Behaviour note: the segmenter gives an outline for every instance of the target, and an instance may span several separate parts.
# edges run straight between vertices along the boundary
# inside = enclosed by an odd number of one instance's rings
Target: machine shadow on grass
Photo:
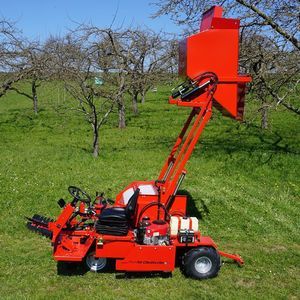
[[[172,272],[126,272],[122,273],[116,273],[116,274],[115,278],[121,280],[132,279],[136,279],[155,278],[172,278]]]
[[[57,262],[57,275],[64,276],[74,276],[83,275],[87,273],[88,272],[87,268],[84,267],[82,263],[73,263]]]
[[[269,152],[269,159],[260,159],[260,163],[264,164],[270,161],[274,154],[280,153],[297,155],[300,154],[299,150],[295,146],[288,137],[285,137],[277,131],[270,132],[264,131],[258,126],[254,124],[248,124],[243,129],[239,123],[239,127],[234,127],[227,129],[226,133],[232,137],[228,139],[221,135],[206,138],[202,143],[203,147],[195,150],[195,154],[202,152],[211,153],[217,153],[221,151],[225,152],[229,155],[236,152],[248,152],[251,156],[254,151]]]
[[[116,279],[133,279],[154,278],[158,278],[156,277],[164,278],[168,278],[172,277],[172,273],[170,272],[124,272],[116,271],[115,268],[115,264],[112,264],[107,270],[99,272],[98,274],[105,274],[109,273],[110,274],[114,273]],[[90,271],[85,267],[83,263],[72,263],[58,262],[57,265],[57,275],[62,276],[81,276],[86,274],[86,273]]]
[[[177,194],[179,195],[183,195],[187,196],[187,213],[186,211],[187,216],[192,216],[202,220],[205,216],[207,216],[210,212],[207,206],[203,200],[201,199],[200,199],[196,202],[200,203],[200,211],[198,208],[195,203],[195,201],[191,194],[187,190],[183,189],[181,190],[179,190]]]
[[[86,267],[84,263],[74,263],[58,262],[57,265],[57,275],[62,276],[80,276],[84,275],[89,272],[88,268]],[[104,271],[101,271],[101,273],[115,273],[115,264],[113,261],[108,268]]]
[[[111,267],[104,271],[99,272],[98,274],[105,274],[109,273],[110,274],[114,273],[116,279],[134,279],[155,278],[159,277],[162,278],[171,278],[173,273],[169,272],[124,272],[116,271],[115,269],[115,265],[113,264],[112,263]],[[62,276],[81,276],[86,274],[86,273],[90,271],[85,267],[83,263],[72,263],[58,262],[57,265],[57,275]]]

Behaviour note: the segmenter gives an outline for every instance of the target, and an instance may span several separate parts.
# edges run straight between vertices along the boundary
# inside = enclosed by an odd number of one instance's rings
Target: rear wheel
[[[91,253],[88,253],[85,259],[85,263],[88,270],[94,272],[101,272],[107,270],[109,264],[107,258],[96,258],[94,255],[96,254],[93,252],[89,252]]]
[[[191,250],[187,252],[183,258],[183,269],[185,274],[190,277],[198,279],[205,279],[214,277],[218,274],[220,267],[220,256],[214,248],[208,247],[200,247]]]

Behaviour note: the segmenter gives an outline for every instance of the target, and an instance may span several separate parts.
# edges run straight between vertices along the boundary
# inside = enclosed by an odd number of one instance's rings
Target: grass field
[[[191,200],[201,218],[200,227],[203,233],[211,235],[222,250],[239,253],[245,260],[245,267],[241,268],[225,261],[217,278],[204,281],[198,281],[185,278],[177,268],[171,278],[153,277],[145,275],[127,279],[114,273],[104,274],[87,273],[82,275],[66,276],[57,275],[56,264],[51,257],[50,241],[26,230],[24,217],[36,213],[56,217],[60,210],[55,202],[61,197],[69,199],[67,189],[68,185],[76,185],[93,194],[97,191],[103,191],[112,198],[131,181],[141,179],[155,179],[188,113],[188,109],[174,107],[167,104],[168,88],[159,88],[157,93],[149,94],[147,102],[140,107],[140,116],[131,116],[128,106],[128,127],[124,130],[117,129],[115,115],[102,130],[100,140],[101,153],[98,159],[92,158],[90,146],[92,138],[89,125],[72,112],[58,113],[53,110],[53,105],[57,103],[59,90],[45,86],[41,93],[40,113],[34,117],[29,100],[12,93],[0,100],[0,185],[1,189],[0,234],[0,299],[34,299],[251,299],[299,299],[300,291],[299,261],[300,255],[299,221],[300,217],[300,125],[299,118],[280,110],[272,112],[272,127],[264,133],[255,124],[246,126],[224,117],[217,112],[207,127],[187,167],[188,174],[181,188],[191,194]],[[253,106],[248,105],[248,117],[252,116]]]

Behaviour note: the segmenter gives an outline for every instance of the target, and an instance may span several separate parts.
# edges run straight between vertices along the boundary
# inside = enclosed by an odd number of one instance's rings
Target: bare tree
[[[110,85],[104,85],[102,86],[95,84],[95,76],[103,71],[99,65],[97,53],[90,47],[88,43],[84,43],[79,39],[68,36],[65,38],[52,38],[47,41],[48,56],[49,56],[48,64],[53,71],[53,76],[55,76],[63,81],[66,89],[73,99],[77,104],[75,108],[73,104],[71,109],[78,112],[83,115],[86,121],[91,125],[93,133],[93,141],[92,145],[94,158],[99,155],[100,133],[100,128],[107,120],[117,102],[119,95]]]
[[[10,89],[15,91],[19,94],[24,96],[28,98],[32,101],[34,113],[37,114],[38,112],[38,89],[43,81],[49,79],[49,73],[47,67],[47,57],[44,52],[42,46],[37,42],[23,42],[18,55],[21,63],[14,66],[14,71],[18,73],[22,74],[22,79],[21,85],[16,84],[12,85]],[[26,92],[24,89],[24,82],[30,82],[31,89],[31,93]]]
[[[162,80],[162,74],[169,72],[172,58],[174,51],[173,43],[160,33],[155,33],[149,30],[137,28],[119,29],[112,30],[111,28],[103,29],[91,26],[81,26],[80,30],[82,37],[85,41],[89,41],[91,49],[98,52],[99,62],[103,71],[102,77],[112,85],[119,91],[123,91],[117,100],[119,119],[119,128],[125,128],[126,124],[125,109],[125,93],[130,93],[134,113],[138,114],[138,96],[140,95],[143,103],[146,93],[153,85]]]
[[[111,28],[103,29],[91,26],[81,26],[78,31],[81,33],[81,39],[85,40],[89,45],[89,47],[93,53],[97,53],[98,57],[98,65],[102,73],[101,75],[106,83],[115,90],[115,98],[119,117],[118,126],[121,129],[126,127],[126,113],[125,115],[126,108],[125,103],[126,81],[128,74],[128,67],[132,59],[133,42],[128,38],[128,30],[112,30]]]
[[[268,113],[270,109],[280,104],[295,113],[299,114],[300,110],[297,107],[296,90],[299,86],[299,68],[298,64],[295,64],[295,60],[299,59],[299,55],[298,51],[284,51],[278,47],[276,45],[272,39],[264,36],[252,34],[250,38],[244,38],[241,50],[241,60],[244,71],[252,73],[253,81],[250,86],[252,92],[261,103],[259,110],[261,114],[261,127],[264,129],[268,128]],[[251,56],[247,53],[251,52]]]
[[[131,45],[127,43],[126,32],[120,31],[113,31],[110,29],[105,29],[103,30],[93,32],[102,35],[102,42],[97,45],[94,44],[98,50],[99,65],[105,67],[104,78],[116,91],[115,98],[117,105],[119,119],[118,123],[118,127],[122,129],[126,127],[125,98],[127,69],[126,68],[129,58],[131,49]],[[102,59],[100,58],[102,53]]]
[[[262,0],[260,1],[252,0],[177,0],[162,0],[154,4],[158,9],[154,17],[165,15],[169,15],[173,21],[179,25],[185,25],[186,29],[195,32],[199,27],[199,21],[201,13],[214,5],[221,5],[225,10],[226,15],[237,16],[241,19],[244,27],[251,27],[256,26],[259,28],[267,26],[272,28],[272,30],[281,36],[286,40],[290,41],[299,50],[299,1],[279,0]],[[268,34],[273,33],[270,30]]]
[[[119,128],[126,128],[125,107],[125,99],[124,99],[126,88],[125,84],[127,73],[126,66],[130,51],[127,47],[126,42],[126,35],[122,30],[102,29],[92,26],[87,26],[83,25],[78,28],[77,32],[80,36],[81,40],[86,42],[95,59],[98,69],[98,73],[102,78],[106,85],[110,87],[113,98],[116,103],[119,119],[118,124]]]
[[[13,23],[3,20],[0,23],[0,66],[3,76],[2,75],[0,97],[10,90],[14,90],[19,94],[24,96],[32,100],[34,113],[38,113],[38,95],[37,90],[40,85],[41,81],[47,79],[46,58],[39,42],[35,41],[29,41],[22,36],[20,32],[15,28]],[[24,88],[24,82],[29,80],[31,87],[31,93],[26,92]]]
[[[162,83],[168,73],[172,73],[172,66],[174,54],[173,41],[161,33],[156,33],[150,30],[134,29],[130,29],[128,32],[128,38],[133,45],[129,62],[127,68],[128,72],[127,81],[128,79],[127,90],[130,95],[131,95],[133,108],[133,113],[138,114],[138,97],[140,94],[142,104],[145,100],[145,96],[149,89],[159,83]]]
[[[169,0],[164,0],[156,3],[158,10],[155,16],[166,15],[170,15],[172,20],[178,24],[183,25],[186,31],[195,32],[199,27],[200,14],[213,5],[221,5],[225,10],[225,14],[228,16],[241,18],[242,30],[242,51],[241,60],[242,68],[245,72],[249,72],[254,76],[253,91],[262,104],[260,108],[262,115],[262,127],[266,129],[267,123],[267,112],[269,108],[281,105],[290,111],[300,115],[300,106],[299,99],[295,99],[291,96],[295,90],[299,88],[299,74],[300,68],[299,64],[300,56],[299,52],[300,48],[299,41],[299,14],[300,8],[299,1],[277,0],[276,1],[266,0],[259,1],[253,0],[227,0],[214,1],[208,0],[204,1],[200,0],[181,0],[177,1]]]
[[[24,72],[17,72],[14,65],[19,64],[19,49],[20,41],[19,36],[20,38],[20,32],[15,28],[15,24],[7,20],[3,19],[4,20],[0,20],[0,64],[1,78],[0,93],[0,97],[4,96],[10,89],[14,83],[22,79],[24,75]]]

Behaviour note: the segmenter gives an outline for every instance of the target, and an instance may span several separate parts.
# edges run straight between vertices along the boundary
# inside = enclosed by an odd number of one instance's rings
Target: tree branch
[[[244,0],[234,0],[245,7],[249,8],[259,16],[265,20],[265,24],[269,25],[278,33],[293,44],[299,51],[300,49],[299,43],[298,39],[291,35],[287,32],[280,26],[268,16],[263,12],[255,6],[249,3]]]

